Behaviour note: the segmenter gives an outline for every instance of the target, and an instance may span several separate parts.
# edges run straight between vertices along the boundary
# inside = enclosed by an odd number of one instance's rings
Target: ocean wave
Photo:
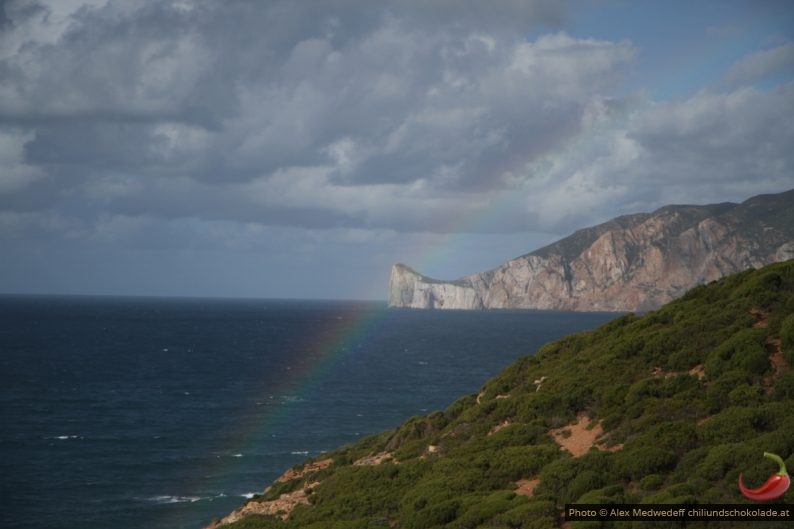
[[[74,435],[60,435],[58,436],[52,436],[46,437],[43,439],[50,440],[65,440],[82,439],[82,436]]]
[[[203,498],[198,496],[183,496],[161,495],[151,497],[147,498],[147,502],[148,501],[159,504],[190,503],[194,503],[203,499],[211,499],[208,497]]]
[[[308,455],[309,453],[309,451],[305,451],[291,451],[290,454],[293,455]]]
[[[204,501],[215,501],[213,500],[227,497],[227,493],[221,492],[216,494],[199,496],[197,495],[160,495],[144,498],[144,501],[157,504],[167,504],[190,503],[194,503]],[[238,496],[245,496],[245,493]]]

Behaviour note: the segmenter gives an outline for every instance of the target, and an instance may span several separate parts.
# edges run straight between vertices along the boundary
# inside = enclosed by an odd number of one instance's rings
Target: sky
[[[491,268],[589,226],[622,214],[651,211],[666,204],[731,202],[794,188],[794,3],[788,1],[470,0],[8,0],[0,2],[0,293],[338,299],[385,299],[391,265],[401,261],[432,277],[452,279]]]

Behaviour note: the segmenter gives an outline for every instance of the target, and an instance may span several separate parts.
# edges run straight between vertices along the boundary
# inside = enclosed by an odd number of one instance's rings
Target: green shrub
[[[491,465],[489,475],[505,481],[515,481],[519,479],[532,477],[538,474],[541,468],[559,456],[559,447],[555,444],[543,444],[534,446],[509,447],[495,453],[490,459]]]
[[[423,529],[448,524],[457,518],[460,507],[460,501],[456,499],[450,499],[439,503],[427,504],[424,508],[405,517],[403,526],[407,529]]]
[[[713,481],[725,479],[728,476],[733,477],[734,475],[738,476],[739,469],[753,454],[754,450],[746,444],[733,442],[729,442],[715,446],[709,450],[705,458],[696,466],[696,475],[704,479]]]
[[[625,448],[616,454],[616,466],[621,475],[627,479],[638,480],[647,475],[672,469],[677,461],[677,457],[673,451],[668,449],[656,446],[641,446],[641,447],[631,450]]]
[[[794,370],[789,371],[779,378],[775,385],[775,396],[779,399],[786,399],[790,400],[794,399]]]
[[[706,396],[706,400],[709,408],[712,413],[721,409],[729,404],[729,393],[736,387],[743,384],[748,384],[753,380],[751,375],[747,371],[731,370],[722,374],[707,387]]]
[[[785,359],[789,366],[794,367],[794,314],[791,314],[783,320],[780,330],[781,351]]]
[[[753,404],[760,403],[764,398],[764,392],[760,385],[751,385],[745,383],[734,388],[728,395],[728,399],[731,405],[734,406]]]
[[[592,490],[601,488],[606,485],[606,477],[604,473],[591,470],[584,470],[575,476],[568,485],[567,489],[568,489],[567,495],[571,498],[578,498]]]
[[[465,503],[454,522],[446,526],[450,529],[472,529],[479,526],[483,523],[490,520],[498,514],[510,510],[512,506],[523,503],[525,500],[519,497],[513,492],[500,491],[495,493],[484,495],[473,495],[463,499]]]
[[[640,487],[645,490],[649,491],[658,490],[664,483],[665,479],[663,475],[657,474],[652,474],[642,478],[640,481]]]
[[[623,486],[617,485],[612,485],[599,489],[595,489],[588,492],[579,497],[576,503],[587,504],[622,504],[633,499],[627,492]]]
[[[548,501],[534,501],[522,504],[494,517],[492,527],[499,527],[529,529],[546,529],[557,526],[557,511],[554,502]]]
[[[540,483],[535,490],[537,495],[546,496],[556,498],[559,503],[569,503],[577,499],[571,498],[567,495],[569,485],[580,471],[580,464],[574,459],[567,458],[554,461],[546,465],[542,470],[540,474]]]
[[[752,373],[763,374],[768,368],[768,362],[764,344],[766,337],[766,330],[762,328],[745,328],[734,334],[709,353],[705,363],[705,373],[710,378],[716,378],[723,373],[731,369],[742,370]]]

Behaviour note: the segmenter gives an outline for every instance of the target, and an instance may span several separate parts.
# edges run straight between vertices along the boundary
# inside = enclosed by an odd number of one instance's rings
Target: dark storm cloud
[[[10,10],[19,34],[6,40],[6,55],[0,66],[6,74],[0,88],[0,119],[38,132],[25,150],[31,164],[84,159],[94,142],[93,132],[119,136],[124,126],[138,131],[138,137],[104,141],[96,149],[98,165],[108,158],[123,161],[138,159],[146,166],[159,138],[153,131],[140,131],[141,127],[173,122],[207,134],[210,140],[181,154],[205,157],[203,165],[192,168],[194,177],[221,181],[258,176],[283,167],[316,164],[327,158],[322,149],[347,134],[382,139],[414,108],[416,98],[444,73],[443,54],[462,44],[472,23],[523,29],[558,20],[559,14],[550,3],[494,2],[485,9],[473,2],[470,9],[449,9],[448,2],[392,2],[383,7],[350,1],[286,2],[160,2],[112,3],[78,10],[57,27],[50,9],[19,1]],[[23,35],[27,26],[35,26],[47,38],[32,40]],[[403,180],[394,167],[380,175],[383,179]],[[427,31],[404,32],[422,20]],[[162,159],[164,172],[180,160]],[[85,145],[71,137],[86,130]],[[197,151],[212,148],[212,157]]]
[[[96,230],[106,234],[129,225],[128,219],[149,218],[140,229],[158,230],[153,219],[261,224],[315,229],[334,228],[410,231],[521,231],[543,229],[563,232],[614,214],[653,207],[663,198],[710,198],[707,188],[718,181],[738,196],[747,191],[750,174],[758,191],[784,186],[791,169],[791,87],[764,91],[738,86],[725,93],[704,92],[687,99],[656,104],[641,94],[620,95],[620,72],[637,60],[638,50],[631,42],[576,38],[558,30],[566,16],[562,2],[416,0],[373,3],[350,0],[280,1],[85,2],[17,2],[4,3],[5,26],[0,38],[0,207],[5,213],[3,229],[9,233],[21,225],[39,225],[78,237]],[[748,57],[729,74],[734,83],[754,78],[788,61],[788,46],[768,54]],[[540,27],[551,31],[529,41],[525,35]],[[686,193],[695,180],[702,182],[702,195]]]

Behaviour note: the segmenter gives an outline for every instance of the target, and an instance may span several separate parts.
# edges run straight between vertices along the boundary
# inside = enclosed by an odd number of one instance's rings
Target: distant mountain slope
[[[355,528],[433,529],[602,527],[598,523],[566,524],[561,515],[565,503],[751,503],[738,492],[737,479],[741,472],[746,486],[757,487],[779,467],[762,456],[765,451],[777,454],[794,470],[794,274],[794,260],[746,271],[694,289],[680,299],[642,317],[624,315],[594,331],[575,334],[549,344],[506,369],[475,394],[462,397],[445,410],[409,420],[397,428],[330,452],[286,472],[274,485],[214,526],[232,529]],[[689,523],[686,527],[783,529],[792,522]],[[794,488],[774,502],[794,502]]]
[[[489,309],[512,308],[599,311],[625,311],[650,310],[678,297],[692,287],[751,267],[755,268],[794,257],[794,189],[780,194],[756,196],[740,204],[727,203],[702,206],[666,206],[652,213],[621,216],[600,225],[580,230],[562,240],[510,261],[495,269],[452,281],[441,281],[425,277],[406,265],[398,264],[393,267],[389,287],[389,305],[393,307],[459,309]]]

